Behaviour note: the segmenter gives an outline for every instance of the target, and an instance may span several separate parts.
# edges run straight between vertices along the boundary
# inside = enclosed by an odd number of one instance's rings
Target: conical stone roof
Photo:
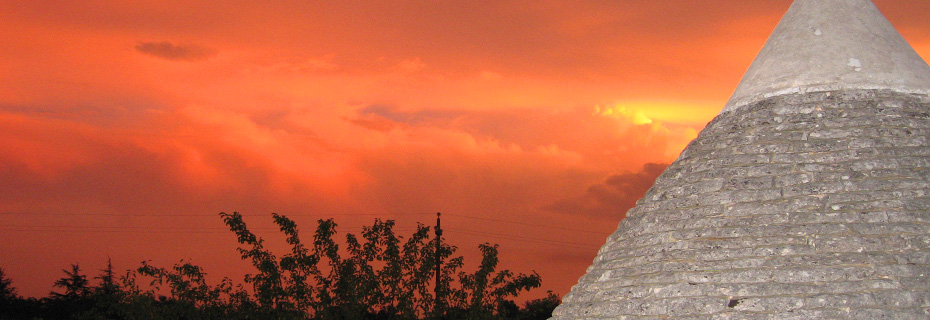
[[[930,90],[930,68],[869,0],[798,0],[793,3],[744,76],[727,105],[724,112],[769,97],[783,94],[846,89],[890,89],[901,92],[928,94]]]
[[[930,69],[868,0],[796,0],[724,109],[662,174],[599,251],[593,263],[555,311],[553,319],[930,319],[930,98],[926,95],[930,82]],[[787,35],[806,30],[829,41],[813,45]],[[871,40],[850,44],[848,36],[828,36],[843,29]],[[796,70],[818,66],[819,70]]]

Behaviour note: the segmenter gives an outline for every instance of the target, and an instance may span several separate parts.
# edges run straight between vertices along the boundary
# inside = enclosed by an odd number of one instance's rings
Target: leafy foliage
[[[61,270],[67,275],[54,283],[54,287],[60,287],[65,289],[65,293],[52,292],[50,296],[69,299],[78,299],[87,297],[90,293],[88,285],[89,283],[85,275],[80,274],[80,268],[78,264],[73,264],[71,267],[71,271],[65,270]]]
[[[17,296],[15,288],[12,285],[12,280],[6,277],[4,270],[0,267],[0,299],[6,300],[15,298]]]
[[[396,319],[417,319],[430,316],[461,317],[472,319],[493,317],[499,305],[523,291],[539,287],[542,281],[538,275],[514,274],[508,270],[496,271],[498,263],[498,246],[487,244],[479,246],[483,256],[480,268],[472,274],[462,271],[463,257],[452,257],[457,247],[440,242],[438,250],[430,236],[430,228],[421,224],[406,241],[394,233],[394,221],[375,220],[374,225],[364,227],[360,237],[350,234],[346,235],[344,252],[334,239],[337,225],[332,219],[318,221],[312,244],[306,246],[301,240],[296,223],[285,216],[273,214],[274,221],[285,235],[291,250],[279,258],[264,247],[264,240],[250,232],[240,214],[221,213],[224,221],[243,246],[239,248],[242,258],[251,261],[258,273],[246,276],[245,282],[252,284],[255,300],[267,308],[304,312],[320,319],[358,319],[376,317]],[[437,254],[442,263],[440,267],[439,304],[432,287]]]
[[[498,270],[498,246],[486,243],[479,246],[482,256],[481,264],[475,272],[463,271],[464,258],[454,255],[457,248],[431,237],[430,227],[420,224],[408,238],[395,235],[393,221],[375,220],[373,225],[364,227],[360,235],[346,234],[344,243],[335,242],[337,224],[331,219],[319,220],[311,242],[305,244],[300,236],[297,223],[282,215],[272,214],[272,218],[283,234],[290,250],[278,255],[266,247],[264,240],[250,232],[240,213],[219,214],[241,246],[237,249],[243,259],[251,262],[255,272],[244,276],[245,287],[225,277],[217,284],[209,283],[204,269],[183,260],[170,268],[160,268],[144,260],[139,267],[117,277],[108,259],[106,268],[93,278],[97,284],[92,286],[77,264],[63,270],[64,276],[53,284],[64,293],[52,292],[49,297],[38,300],[17,297],[10,281],[0,268],[0,319],[377,319],[547,319],[560,299],[550,292],[547,298],[528,301],[522,309],[511,300],[522,292],[541,286],[539,274],[515,274],[507,270]],[[439,286],[435,285],[437,256],[441,264]]]

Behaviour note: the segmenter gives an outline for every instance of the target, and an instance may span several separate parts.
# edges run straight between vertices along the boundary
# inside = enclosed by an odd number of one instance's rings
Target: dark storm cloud
[[[394,122],[412,125],[448,125],[450,122],[463,117],[472,117],[476,115],[466,111],[458,110],[432,109],[428,109],[409,112],[402,111],[397,107],[392,105],[378,104],[374,104],[359,110],[360,115],[373,116],[378,116]]]
[[[603,182],[590,186],[584,195],[573,198],[561,200],[547,207],[547,209],[565,213],[581,214],[605,217],[614,217],[621,218],[625,216],[626,211],[635,206],[635,202],[643,196],[653,184],[656,178],[664,171],[668,164],[662,163],[648,163],[643,166],[642,171],[614,175],[609,177]]]
[[[200,61],[208,59],[216,54],[216,50],[209,48],[192,45],[175,45],[169,42],[142,42],[135,46],[136,51],[145,54],[169,60],[184,61]]]

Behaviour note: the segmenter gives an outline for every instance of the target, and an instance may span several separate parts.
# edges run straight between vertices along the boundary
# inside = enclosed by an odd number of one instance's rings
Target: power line
[[[0,230],[14,232],[61,232],[76,233],[83,232],[106,233],[185,233],[210,234],[229,233],[228,228],[218,227],[175,227],[153,228],[149,226],[40,226],[0,224]],[[455,228],[445,228],[462,234],[475,235],[522,242],[552,245],[570,246],[584,248],[596,247],[596,245],[574,242],[526,237],[512,234],[504,234]],[[215,218],[219,215],[187,214],[131,214],[109,213],[35,213],[13,212],[0,212],[0,215],[64,216],[102,216],[125,217],[148,217],[152,218],[169,217],[194,217]],[[589,230],[559,227],[515,221],[447,213],[446,215],[466,219],[488,221],[518,225],[536,228],[542,228],[601,235],[602,233]],[[370,213],[311,214],[283,214],[288,218],[300,217],[311,217],[320,218],[332,216],[379,216],[392,215],[396,216],[409,215],[432,215],[432,213],[420,212],[395,212],[383,214]],[[250,229],[254,233],[277,232],[280,228],[268,227]],[[354,232],[364,231],[364,227],[344,227],[339,231]],[[251,214],[241,216],[249,218],[266,218],[272,214]],[[394,228],[395,231],[406,232],[419,230],[413,227],[405,227],[401,228]],[[312,234],[315,229],[309,229],[303,234]]]
[[[23,232],[88,233],[148,233],[152,234],[165,233],[208,234],[225,234],[231,232],[227,229],[207,227],[203,228],[185,227],[167,227],[163,228],[120,226],[42,226],[16,225],[0,225],[0,230],[12,232]],[[445,229],[468,235],[475,235],[523,242],[554,245],[565,245],[586,248],[596,247],[595,245],[573,242],[525,237],[521,236],[454,228],[445,228]],[[249,231],[256,233],[274,232],[280,230],[276,228],[257,228]],[[416,228],[394,228],[393,230],[400,232],[416,231]],[[345,228],[350,232],[362,231],[364,228]]]
[[[491,237],[517,241],[553,245],[565,245],[588,248],[599,246],[597,245],[574,242],[544,239],[524,237],[520,236],[477,231],[454,228],[445,228],[448,230],[459,232],[459,233],[475,235]]]
[[[39,216],[102,216],[125,217],[145,217],[149,218],[172,217],[195,217],[214,218],[219,215],[187,214],[134,214],[112,213],[36,213],[14,212],[0,212],[0,215],[16,215]],[[509,220],[479,217],[457,214],[446,214],[450,216],[468,219],[498,222],[542,228],[596,234],[601,234],[603,233],[589,230],[560,227],[539,224],[535,224]],[[404,215],[432,215],[432,213],[420,212],[393,212],[391,213],[343,213],[321,214],[281,214],[287,217],[314,217],[318,218],[348,216],[381,216]],[[271,214],[249,214],[241,216],[248,218],[254,218],[269,217]]]
[[[598,234],[602,233],[589,230],[577,229],[550,226],[546,225],[535,224],[513,221],[489,218],[478,217],[474,217],[462,215],[454,214],[447,214],[447,215],[469,219],[489,221],[508,223],[529,226],[561,230],[580,232],[587,233]]]
[[[124,232],[147,233],[182,233],[186,232],[195,233],[227,233],[231,232],[228,228],[218,227],[166,227],[154,228],[150,226],[78,226],[44,225],[40,226],[34,225],[0,225],[0,230],[6,231],[35,232]],[[280,231],[280,228],[274,228],[266,227],[264,228],[250,228],[250,232],[262,235],[258,233],[275,232]],[[361,227],[347,227],[343,228],[337,228],[350,232],[357,232],[365,230]],[[401,227],[392,229],[400,232],[406,232],[418,230],[415,228]],[[305,234],[312,234],[316,229],[311,229],[301,232]]]
[[[200,214],[135,214],[113,213],[45,213],[9,212],[0,212],[0,215],[15,215],[38,216],[103,216],[126,217],[151,217],[155,218],[162,217],[205,217],[214,218],[220,216],[217,214],[208,215]],[[282,216],[291,217],[320,217],[343,216],[379,216],[402,215],[425,215],[428,213],[336,213],[332,214],[281,214]],[[270,217],[272,214],[240,214],[244,217]]]

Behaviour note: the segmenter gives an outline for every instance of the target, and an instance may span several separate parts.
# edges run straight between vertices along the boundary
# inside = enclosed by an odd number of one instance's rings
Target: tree
[[[78,264],[71,264],[71,271],[64,269],[61,270],[67,275],[65,277],[61,278],[54,283],[54,287],[60,287],[66,289],[63,294],[52,291],[51,296],[57,298],[66,298],[71,299],[86,298],[90,292],[89,283],[86,276],[80,273],[80,268]]]
[[[522,320],[545,320],[551,318],[554,310],[561,302],[560,297],[551,291],[547,291],[547,297],[538,299],[531,300],[526,302],[517,319]]]
[[[42,304],[42,318],[63,319],[73,318],[77,315],[83,314],[92,309],[94,305],[94,301],[90,299],[91,290],[87,276],[82,274],[78,264],[72,264],[70,270],[66,269],[61,269],[65,276],[55,281],[53,286],[63,288],[65,293],[51,292],[49,298],[45,298],[40,301]]]
[[[527,302],[525,309],[521,309],[511,300],[523,291],[538,287],[542,281],[537,274],[515,274],[507,270],[498,270],[498,246],[486,243],[479,246],[482,254],[480,266],[473,272],[464,271],[464,257],[454,256],[456,247],[430,237],[430,227],[419,224],[409,237],[398,236],[394,231],[395,221],[377,219],[358,234],[346,234],[343,241],[336,241],[337,225],[332,219],[319,220],[309,242],[301,238],[296,223],[283,215],[272,214],[272,218],[285,237],[290,249],[277,255],[266,246],[264,240],[250,232],[240,214],[220,214],[241,245],[238,250],[242,258],[252,263],[256,271],[243,278],[250,291],[225,277],[217,285],[207,282],[207,273],[200,267],[183,260],[168,269],[146,262],[118,277],[109,258],[104,269],[89,281],[76,263],[63,271],[65,275],[53,284],[64,292],[52,292],[49,297],[40,299],[23,299],[16,297],[12,283],[0,268],[0,319],[352,319],[391,320],[437,319],[539,319],[554,299]],[[439,285],[435,285],[437,256],[442,265],[439,271]],[[531,309],[541,311],[530,314]]]
[[[153,266],[144,261],[132,278],[127,277],[124,282],[130,283],[130,287],[137,288],[135,275],[150,278],[149,290],[143,291],[132,289],[136,294],[131,295],[140,308],[132,309],[146,309],[169,319],[174,318],[202,318],[215,319],[238,318],[293,318],[300,315],[271,311],[266,308],[262,308],[248,298],[248,294],[241,285],[236,285],[228,278],[223,278],[219,285],[213,286],[207,282],[205,273],[202,268],[182,260],[171,268],[161,268]],[[168,296],[159,295],[166,288]]]
[[[99,271],[103,272],[94,279],[100,280],[100,285],[92,290],[103,294],[114,294],[121,290],[120,289],[119,285],[116,281],[116,279],[112,264],[112,260],[108,257],[107,262],[106,268]]]
[[[446,318],[457,319],[493,319],[498,316],[503,307],[516,304],[507,298],[515,297],[522,291],[526,291],[541,286],[541,277],[535,272],[531,275],[519,274],[515,275],[508,270],[495,271],[499,262],[498,255],[498,245],[491,245],[487,243],[478,246],[482,255],[482,261],[478,270],[474,273],[458,272],[459,288],[450,289],[450,298],[448,302],[449,313]]]
[[[16,293],[16,289],[12,285],[12,279],[8,278],[2,268],[0,268],[0,299],[6,301],[14,299],[17,297]]]
[[[24,298],[17,295],[16,290],[12,285],[12,279],[8,278],[2,268],[0,268],[0,319],[34,319],[39,313],[40,306],[38,300],[34,298]]]
[[[108,257],[106,267],[100,271],[101,273],[93,278],[99,281],[99,285],[89,288],[90,294],[88,299],[93,302],[91,309],[85,312],[82,317],[92,319],[114,319],[123,318],[120,307],[126,295],[124,293],[118,282],[113,268],[111,259]]]
[[[463,317],[474,319],[495,317],[499,306],[520,293],[540,286],[541,278],[537,275],[514,274],[508,270],[496,271],[498,263],[498,246],[485,243],[479,246],[482,253],[481,267],[474,273],[461,272],[465,260],[460,256],[452,257],[457,248],[441,242],[438,250],[430,238],[430,227],[419,224],[415,232],[405,240],[393,232],[394,221],[376,219],[373,225],[364,227],[360,238],[350,233],[345,236],[346,247],[342,251],[334,239],[337,225],[332,219],[318,220],[312,246],[303,245],[296,223],[283,215],[272,214],[274,221],[285,235],[291,250],[279,258],[264,246],[264,240],[249,231],[241,215],[234,212],[219,214],[243,246],[238,249],[243,259],[250,260],[258,273],[246,275],[246,282],[252,284],[255,299],[262,306],[273,309],[303,312],[317,319],[418,319],[429,316],[452,318]],[[441,262],[439,293],[441,297],[435,297],[431,285],[436,281],[434,273],[437,255]]]

